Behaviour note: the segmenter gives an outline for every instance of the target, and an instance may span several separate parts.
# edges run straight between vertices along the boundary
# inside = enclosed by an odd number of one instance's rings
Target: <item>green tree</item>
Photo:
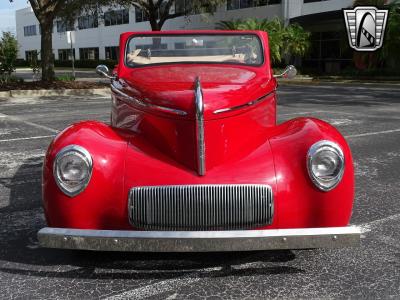
[[[306,54],[310,47],[310,38],[311,34],[303,29],[300,25],[296,24],[288,25],[284,30],[284,40],[283,44],[285,45],[283,52],[285,55],[302,57]]]
[[[15,70],[15,63],[17,59],[18,49],[18,44],[16,39],[12,33],[8,32],[3,32],[2,37],[0,41],[0,73],[1,81],[8,81],[12,74]]]
[[[103,3],[107,4],[114,2],[110,0],[104,0],[100,1],[88,0],[83,1],[79,0],[29,0],[29,3],[39,23],[41,35],[41,48],[40,52],[41,58],[41,65],[42,81],[51,82],[55,79],[53,50],[52,46],[52,37],[54,21],[59,18],[70,18],[85,7],[93,7]],[[13,2],[13,0],[8,1]]]
[[[388,1],[380,0],[355,0],[352,7],[361,6],[374,6],[378,8],[384,8],[389,10],[386,33],[385,34],[382,48],[375,52],[354,52],[353,59],[355,66],[359,69],[374,69],[385,66],[400,66],[400,57],[398,53],[400,46],[400,2],[397,0],[387,5]]]
[[[310,33],[305,31],[300,25],[294,24],[285,27],[282,21],[276,17],[271,20],[265,19],[260,20],[255,18],[246,19],[245,21],[240,20],[222,21],[216,24],[218,29],[241,30],[259,30],[267,32],[269,37],[269,45],[272,61],[275,65],[281,62],[284,56],[290,57],[291,56],[304,56],[310,47]]]
[[[185,0],[100,0],[87,0],[83,1],[79,0],[28,0],[35,15],[39,22],[41,29],[41,55],[42,81],[52,82],[55,78],[54,67],[54,60],[52,48],[52,33],[54,20],[60,18],[66,21],[72,20],[80,13],[84,11],[96,11],[96,14],[101,12],[101,7],[118,5],[127,6],[133,6],[143,11],[149,20],[152,30],[157,31],[161,29],[167,20],[181,16],[189,15],[195,12],[213,12],[219,4],[223,3],[223,0],[197,0],[193,1]],[[176,3],[179,8],[173,12],[172,8]],[[13,2],[13,0],[8,1]]]
[[[221,21],[217,23],[216,28],[222,30],[239,30],[239,26],[243,23],[243,20],[241,19],[235,19],[237,20],[233,20]]]
[[[59,12],[66,6],[68,0],[29,0],[29,2],[35,15],[39,22],[41,30],[41,58],[42,76],[42,80],[50,82],[55,79],[54,66],[54,60],[52,48],[52,36],[53,24],[54,20]],[[8,1],[13,2],[13,0]]]
[[[380,58],[384,61],[386,65],[396,66],[400,66],[400,56],[398,52],[400,48],[400,1],[395,1],[388,6],[389,12],[387,23],[387,28],[383,43],[383,47],[379,53]]]
[[[188,16],[197,13],[203,13],[212,14],[220,4],[225,3],[225,0],[115,0],[113,3],[128,7],[132,6],[143,11],[149,22],[153,31],[160,31],[167,20],[183,16]]]

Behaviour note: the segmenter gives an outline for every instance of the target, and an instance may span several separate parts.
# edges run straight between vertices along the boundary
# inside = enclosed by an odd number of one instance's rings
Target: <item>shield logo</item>
[[[388,14],[388,10],[380,10],[375,7],[359,6],[351,10],[347,9],[343,10],[348,36],[350,47],[358,51],[375,51],[382,47]]]

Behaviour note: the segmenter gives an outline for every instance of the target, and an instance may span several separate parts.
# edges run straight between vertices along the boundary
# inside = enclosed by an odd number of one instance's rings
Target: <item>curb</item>
[[[318,85],[320,82],[313,79],[314,78],[310,78],[308,79],[282,79],[278,80],[278,83],[281,85]]]
[[[11,95],[10,91],[3,91],[1,92],[0,93],[0,98],[7,98],[11,97]]]
[[[35,97],[58,96],[89,96],[93,95],[106,96],[110,95],[110,88],[100,88],[98,89],[68,89],[38,90],[12,90],[8,91],[0,92],[0,97],[4,98],[17,97]]]

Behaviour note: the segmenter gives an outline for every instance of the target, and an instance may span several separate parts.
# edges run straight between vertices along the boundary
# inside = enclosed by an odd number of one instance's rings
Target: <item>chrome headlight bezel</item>
[[[307,165],[308,173],[311,179],[316,186],[321,190],[326,192],[330,191],[336,187],[342,180],[345,168],[345,158],[342,150],[339,145],[333,142],[326,140],[322,140],[317,142],[311,146],[308,152],[307,157]],[[340,165],[340,169],[337,175],[329,180],[323,179],[319,177],[314,174],[312,166],[313,166],[313,160],[316,156],[316,155],[322,151],[330,151],[334,153],[337,157]]]
[[[85,190],[89,183],[91,179],[93,167],[93,161],[91,156],[89,152],[84,148],[78,145],[70,145],[61,149],[57,154],[53,163],[53,175],[57,185],[61,191],[69,197],[73,197],[81,193]],[[79,183],[79,185],[73,188],[70,187],[61,179],[59,171],[60,160],[69,155],[74,155],[80,158],[86,164],[87,170],[87,174],[86,178]]]

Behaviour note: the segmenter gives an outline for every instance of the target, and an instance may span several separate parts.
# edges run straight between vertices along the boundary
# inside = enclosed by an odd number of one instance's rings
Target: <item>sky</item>
[[[15,0],[11,3],[7,0],[0,0],[0,33],[3,31],[10,31],[14,33],[15,33],[16,30],[15,25],[16,27],[15,16],[15,11],[18,9],[24,8],[29,6],[28,1],[26,0]]]

